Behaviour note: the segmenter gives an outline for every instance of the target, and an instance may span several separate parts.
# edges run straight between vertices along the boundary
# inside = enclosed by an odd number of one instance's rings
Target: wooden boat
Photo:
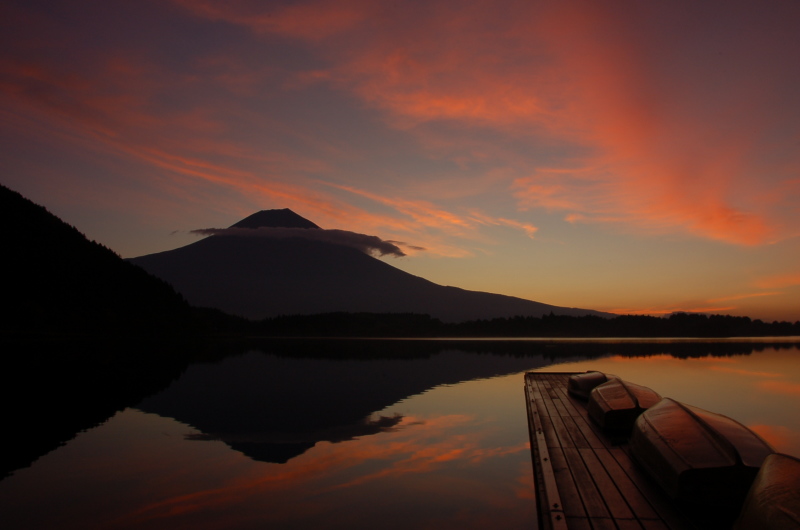
[[[615,378],[594,388],[590,393],[587,410],[591,419],[607,433],[624,434],[630,433],[636,420],[642,412],[659,402],[662,398],[659,394],[649,388]]]
[[[584,373],[578,373],[570,376],[568,380],[567,389],[570,394],[585,400],[588,399],[591,392],[595,387],[606,382],[615,377],[598,371],[588,371]]]
[[[632,455],[650,475],[675,500],[701,507],[740,506],[765,458],[773,452],[769,445],[751,430],[728,417],[665,398],[641,414],[635,423],[629,445]]]
[[[734,526],[734,530],[747,530],[751,529],[768,530],[795,530],[800,529],[800,459],[787,455],[775,453],[766,457],[747,496],[741,513]]]

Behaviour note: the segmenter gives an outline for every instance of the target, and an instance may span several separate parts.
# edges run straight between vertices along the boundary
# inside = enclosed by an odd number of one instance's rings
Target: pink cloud
[[[482,225],[505,226],[515,228],[523,231],[528,237],[533,238],[538,230],[538,228],[532,224],[511,219],[493,217],[477,211],[472,211],[470,214],[470,218]]]
[[[420,225],[443,229],[456,234],[463,233],[463,229],[470,228],[471,224],[470,220],[440,208],[425,200],[409,200],[400,198],[384,196],[351,186],[328,184],[331,186],[372,200],[391,207],[400,212],[410,217]]]
[[[735,35],[721,35],[720,49],[744,63],[726,72],[713,63],[705,68],[701,61],[714,59],[706,49],[692,54],[663,40],[666,33],[678,27],[687,46],[706,37],[706,28],[667,18],[663,30],[650,31],[653,17],[674,15],[657,7],[618,8],[582,2],[547,5],[512,3],[499,10],[494,3],[457,4],[443,1],[428,5],[423,18],[398,5],[351,2],[332,12],[329,3],[313,2],[271,13],[253,13],[252,4],[227,9],[195,8],[196,13],[305,41],[327,59],[329,65],[314,72],[315,78],[352,91],[372,106],[384,110],[391,125],[412,130],[430,123],[455,123],[480,131],[490,129],[516,139],[540,142],[545,138],[581,148],[583,155],[572,154],[563,173],[544,175],[533,169],[532,176],[513,180],[513,190],[522,206],[563,210],[575,221],[622,224],[651,232],[681,231],[700,237],[744,245],[764,244],[786,235],[783,220],[774,214],[787,199],[764,192],[753,178],[767,171],[776,184],[787,178],[786,166],[765,166],[757,159],[763,133],[787,121],[776,110],[769,87],[780,85],[783,74],[779,69],[760,66],[766,56],[773,66],[788,56],[768,35],[756,34],[746,48]],[[780,18],[785,5],[759,15],[771,21]],[[745,11],[732,10],[725,22],[749,16]]]
[[[89,145],[96,152],[126,158],[150,169],[137,176],[141,184],[145,181],[170,196],[186,199],[202,186],[213,186],[237,192],[262,208],[272,204],[318,215],[330,219],[348,219],[356,223],[366,219],[371,226],[393,224],[389,217],[372,214],[366,215],[359,209],[315,189],[317,184],[304,177],[309,174],[321,175],[330,171],[330,165],[311,156],[286,150],[268,149],[229,137],[230,123],[211,118],[213,114],[240,116],[242,109],[224,107],[231,104],[223,99],[210,108],[202,108],[190,103],[185,110],[178,111],[157,103],[161,97],[195,82],[180,75],[169,75],[152,62],[112,54],[93,58],[92,67],[83,72],[65,73],[61,67],[48,61],[0,61],[1,91],[21,108],[35,109],[47,127],[28,128],[32,134],[60,134],[60,141],[82,149]],[[252,213],[252,209],[240,201],[237,207],[243,215]],[[136,208],[129,200],[119,203],[123,208]],[[86,193],[96,195],[99,188],[93,185]],[[112,196],[98,201],[107,203],[117,196]]]
[[[191,194],[231,195],[246,214],[252,206],[293,208],[314,218],[372,234],[379,226],[390,237],[420,236],[411,242],[443,255],[471,255],[451,238],[478,238],[483,226],[508,226],[533,236],[539,228],[524,217],[476,216],[445,205],[447,201],[497,192],[513,198],[520,209],[559,212],[567,222],[601,224],[650,233],[680,233],[743,245],[764,244],[797,232],[793,204],[799,194],[795,90],[800,76],[794,57],[781,40],[796,28],[796,6],[777,3],[752,13],[738,4],[720,15],[719,31],[707,32],[704,7],[688,3],[677,10],[659,5],[603,5],[582,1],[556,3],[434,2],[309,1],[284,5],[251,1],[175,0],[170,7],[152,18],[175,16],[216,28],[226,37],[209,49],[200,45],[180,61],[147,42],[86,46],[69,24],[18,7],[12,15],[31,29],[15,58],[0,60],[0,91],[10,105],[61,131],[65,141],[92,144],[93,154],[120,156],[148,169],[131,178],[177,198]],[[402,154],[453,162],[445,185],[408,186],[391,195],[364,181],[344,163],[372,156],[367,150],[319,132],[315,114],[304,121],[278,115],[309,91],[331,89],[359,111],[365,108],[418,143],[419,150]],[[746,41],[724,29],[751,20],[780,32],[748,34]],[[373,202],[363,209],[353,204],[349,193]],[[54,51],[64,47],[67,61]]]

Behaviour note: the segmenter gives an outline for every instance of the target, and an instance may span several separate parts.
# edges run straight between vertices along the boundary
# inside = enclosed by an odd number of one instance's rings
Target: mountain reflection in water
[[[214,361],[189,365],[170,386],[132,404],[98,427],[80,433],[68,443],[0,482],[0,510],[4,528],[258,528],[428,528],[530,528],[535,522],[533,490],[522,372],[533,369],[563,371],[601,369],[658,390],[661,394],[733,417],[758,431],[781,451],[800,455],[800,353],[795,345],[635,343],[508,343],[431,341],[391,344],[383,341],[337,342],[310,341],[303,344],[273,343]]]
[[[539,358],[483,355],[452,350],[445,350],[429,358],[380,359],[370,360],[302,359],[272,356],[255,351],[214,364],[193,365],[169,388],[141,402],[136,408],[190,424],[204,433],[190,439],[216,439],[256,460],[281,463],[304,452],[320,441],[339,442],[398,428],[403,415],[370,417],[375,413],[409,396],[419,394],[436,386],[518,372],[548,364],[547,360]]]

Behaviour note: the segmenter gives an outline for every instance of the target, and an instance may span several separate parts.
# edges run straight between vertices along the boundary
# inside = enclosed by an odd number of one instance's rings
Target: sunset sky
[[[381,258],[394,266],[437,283],[516,296],[556,305],[641,314],[699,311],[774,320],[800,319],[800,1],[781,1],[423,1],[5,0],[0,6],[0,180],[126,258],[167,250],[198,240],[192,230],[227,227],[257,210],[287,207],[324,228],[349,230],[397,242],[407,256]]]

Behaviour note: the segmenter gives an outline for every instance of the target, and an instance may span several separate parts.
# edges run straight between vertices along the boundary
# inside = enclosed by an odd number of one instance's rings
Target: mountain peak
[[[230,228],[251,228],[253,229],[265,227],[274,228],[314,228],[319,229],[320,227],[289,209],[273,209],[271,210],[263,210],[253,214],[232,225]]]

